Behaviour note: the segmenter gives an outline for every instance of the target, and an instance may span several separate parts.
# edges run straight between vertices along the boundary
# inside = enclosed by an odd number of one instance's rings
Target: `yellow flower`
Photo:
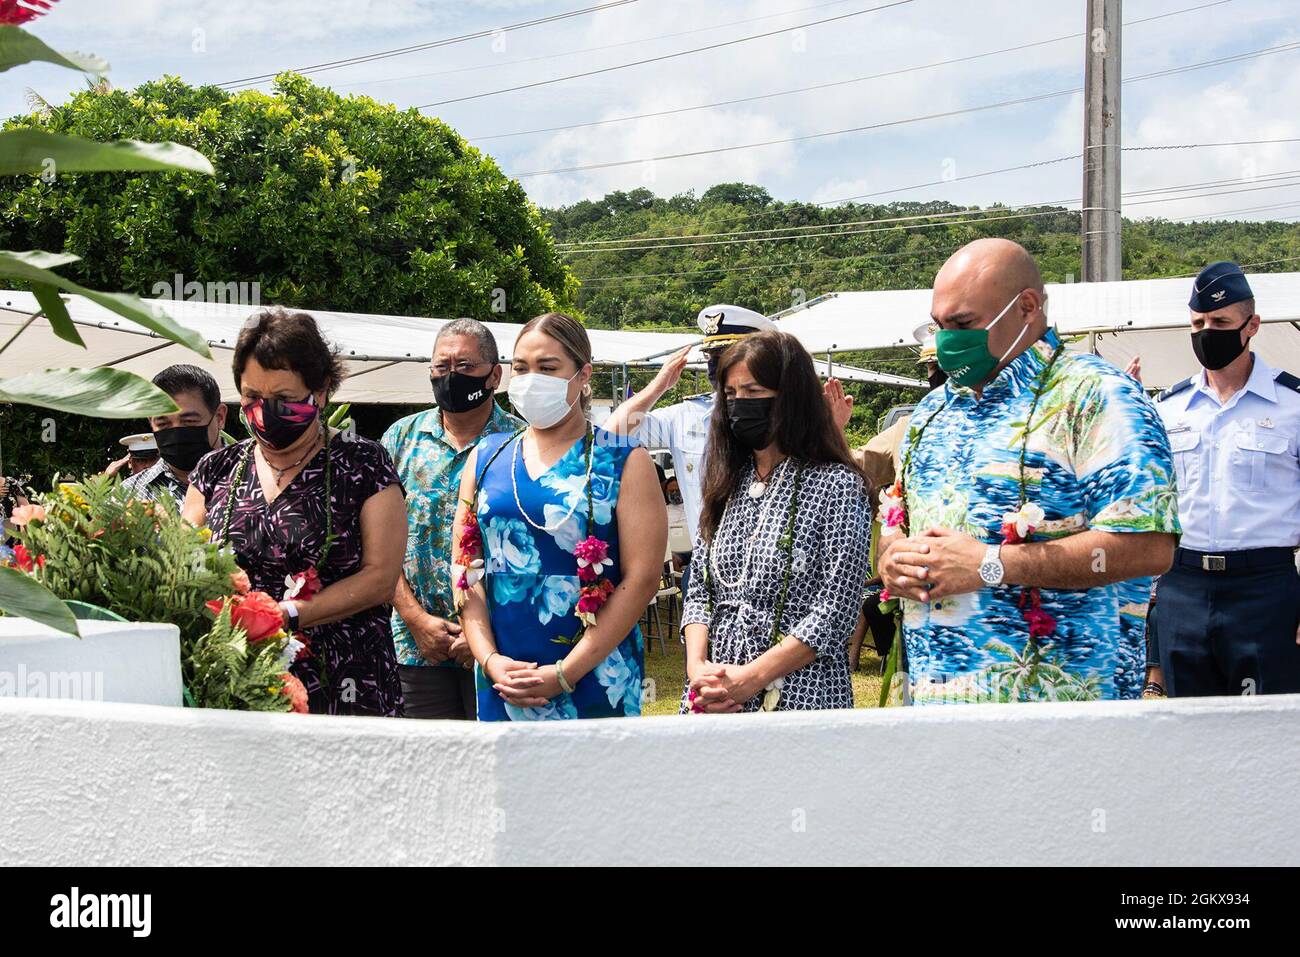
[[[205,542],[211,541],[212,532],[210,527],[205,527],[199,530],[199,537]]]
[[[63,497],[80,510],[88,514],[90,510],[87,501],[77,492],[75,483],[60,483],[58,487]]]

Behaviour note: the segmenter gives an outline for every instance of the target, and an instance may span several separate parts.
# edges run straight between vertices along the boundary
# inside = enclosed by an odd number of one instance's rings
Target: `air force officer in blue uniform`
[[[1261,326],[1248,280],[1236,264],[1220,261],[1205,268],[1195,279],[1190,302],[1193,350],[1204,371],[1167,389],[1156,400],[1174,452],[1182,536],[1172,569],[1160,579],[1153,621],[1160,662],[1170,696],[1228,695],[1300,692],[1300,582],[1295,553],[1300,541],[1300,378],[1270,366],[1250,350],[1250,341]]]

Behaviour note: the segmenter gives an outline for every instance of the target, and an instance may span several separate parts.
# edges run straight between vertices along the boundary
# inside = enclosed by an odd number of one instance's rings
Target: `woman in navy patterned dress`
[[[306,688],[311,713],[400,716],[401,690],[391,632],[389,607],[405,551],[407,527],[401,484],[386,451],[377,443],[354,435],[329,431],[320,413],[343,374],[337,354],[326,344],[310,316],[275,310],[254,315],[241,333],[234,354],[234,378],[253,438],[207,454],[192,471],[184,508],[187,519],[211,527],[214,540],[228,542],[254,588],[279,599],[286,629],[303,632],[310,650],[290,667]],[[294,597],[287,581],[313,567],[319,575],[321,590],[307,600]]]

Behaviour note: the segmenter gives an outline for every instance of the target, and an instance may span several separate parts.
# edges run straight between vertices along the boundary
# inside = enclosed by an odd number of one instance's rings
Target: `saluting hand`
[[[854,402],[853,394],[846,393],[840,381],[834,378],[829,378],[824,385],[823,392],[832,415],[837,431],[843,431],[850,420]]]
[[[663,395],[677,384],[686,367],[689,354],[692,347],[688,346],[673,354],[662,366],[652,382],[652,386],[659,395]]]

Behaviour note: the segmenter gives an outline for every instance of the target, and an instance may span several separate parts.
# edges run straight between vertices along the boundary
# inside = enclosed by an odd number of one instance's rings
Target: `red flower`
[[[16,0],[0,0],[0,24],[20,25],[45,14],[56,0],[24,0],[21,4]]]
[[[1056,621],[1053,616],[1038,607],[1031,607],[1023,612],[1023,617],[1029,626],[1029,630],[1031,638],[1043,638],[1052,636],[1056,629]]]
[[[462,553],[466,554],[477,555],[481,544],[481,534],[478,525],[466,523],[462,531],[459,546]]]
[[[582,559],[592,564],[600,564],[606,562],[608,555],[608,544],[593,536],[589,536],[574,547],[574,554],[577,558]]]
[[[614,586],[606,579],[602,579],[598,583],[582,587],[576,608],[579,613],[595,614],[606,602],[614,590]]]
[[[580,580],[586,583],[590,583],[595,581],[599,578],[599,574],[595,570],[594,566],[590,565],[578,567],[578,576]]]
[[[1015,525],[1012,523],[1004,523],[1001,527],[1001,531],[1002,539],[1004,544],[1018,544],[1022,542]]]
[[[231,604],[231,618],[232,624],[242,628],[246,633],[249,641],[256,642],[266,639],[276,634],[282,629],[283,617],[278,603],[270,596],[263,592],[254,591],[246,595],[235,595],[225,599],[219,599],[207,602],[206,606],[218,615],[226,603]]]
[[[45,556],[41,555],[33,557],[24,544],[18,543],[13,547],[15,564],[22,571],[30,573],[36,568],[45,568]]]
[[[305,571],[293,576],[292,580],[297,587],[289,589],[293,592],[291,597],[296,600],[304,601],[308,600],[320,591],[322,587],[317,569],[313,566]]]
[[[284,683],[282,693],[291,699],[291,713],[305,714],[309,712],[307,691],[301,681],[291,674],[286,672],[281,676]]]

